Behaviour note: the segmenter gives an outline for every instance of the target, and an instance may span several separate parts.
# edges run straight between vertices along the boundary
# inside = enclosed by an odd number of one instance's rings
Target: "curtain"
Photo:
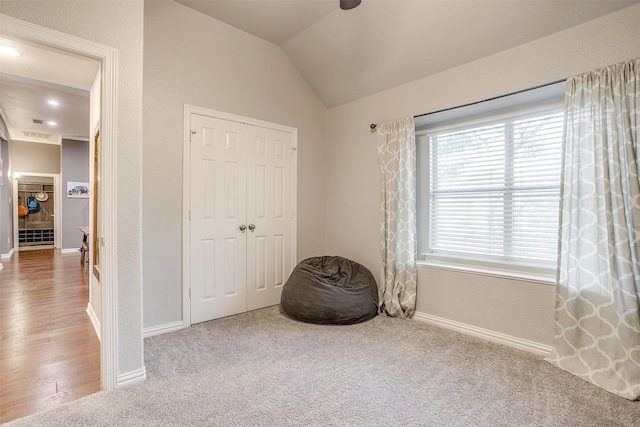
[[[416,291],[416,253],[417,249],[416,236],[416,169],[415,128],[413,116],[379,125],[377,129],[378,148],[378,157],[381,175],[381,242],[382,264],[378,287],[379,291],[380,310],[397,317],[411,317],[415,311]]]
[[[624,398],[635,400],[640,396],[640,267],[638,250],[640,237],[640,190],[638,154],[639,147],[638,130],[640,123],[640,58],[629,62],[608,67],[568,79],[565,100],[565,125],[563,151],[559,244],[554,348],[547,360],[563,369]]]

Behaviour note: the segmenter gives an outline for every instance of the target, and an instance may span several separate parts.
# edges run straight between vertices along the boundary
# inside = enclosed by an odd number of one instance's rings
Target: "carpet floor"
[[[381,426],[396,425],[419,426],[640,426],[640,402],[631,402],[607,392],[553,366],[539,356],[412,320],[402,320],[381,316],[364,323],[348,326],[326,326],[305,324],[291,320],[281,314],[277,306],[199,324],[183,330],[145,339],[145,362],[148,378],[145,382],[109,392],[100,392],[65,405],[12,422],[8,426]]]

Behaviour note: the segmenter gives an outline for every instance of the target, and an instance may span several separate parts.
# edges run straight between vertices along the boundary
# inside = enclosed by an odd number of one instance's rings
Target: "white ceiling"
[[[534,40],[630,6],[640,1],[594,0],[365,0],[356,8],[348,11],[339,10],[339,0],[174,0],[184,5],[280,46],[322,101],[328,108],[343,104]]]
[[[89,92],[98,70],[99,63],[95,60],[5,37],[0,39],[0,45],[15,48],[21,55],[16,57],[0,55],[0,112],[7,125],[11,139],[26,141],[59,144],[62,138],[89,140]],[[49,99],[58,101],[58,107],[48,104]],[[34,120],[42,120],[42,124],[33,123]],[[51,121],[56,122],[55,126],[47,123]]]

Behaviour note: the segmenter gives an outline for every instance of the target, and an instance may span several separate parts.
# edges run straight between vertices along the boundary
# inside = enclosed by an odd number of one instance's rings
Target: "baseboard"
[[[20,247],[19,246],[18,251],[30,251],[46,249],[55,249],[57,248],[53,245],[40,245],[36,246],[26,246]]]
[[[552,347],[542,344],[513,336],[490,330],[459,322],[424,313],[416,312],[412,318],[416,320],[444,328],[453,330],[494,342],[543,356],[547,356],[551,352]]]
[[[99,320],[90,303],[89,304],[88,302],[86,311],[96,332],[98,338],[101,342],[101,327],[100,320]]]
[[[185,327],[183,321],[178,321],[170,323],[151,327],[148,328],[144,328],[143,333],[143,337],[145,338],[162,334],[179,330]]]
[[[135,384],[144,381],[146,378],[146,370],[144,366],[142,368],[137,370],[118,375],[117,384],[118,388],[127,386]]]
[[[11,257],[14,253],[14,248],[13,248],[8,252],[10,253],[5,254],[1,254],[0,257],[2,259],[7,259],[11,258]]]
[[[68,248],[64,249],[61,249],[61,253],[78,253],[80,252],[80,248]]]

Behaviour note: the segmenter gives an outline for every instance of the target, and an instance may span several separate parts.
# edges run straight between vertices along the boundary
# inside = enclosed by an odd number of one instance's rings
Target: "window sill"
[[[551,286],[555,286],[555,276],[526,272],[508,270],[455,263],[438,260],[420,260],[415,264],[419,267],[425,267],[460,272],[469,273],[486,276],[510,279],[537,283]]]

